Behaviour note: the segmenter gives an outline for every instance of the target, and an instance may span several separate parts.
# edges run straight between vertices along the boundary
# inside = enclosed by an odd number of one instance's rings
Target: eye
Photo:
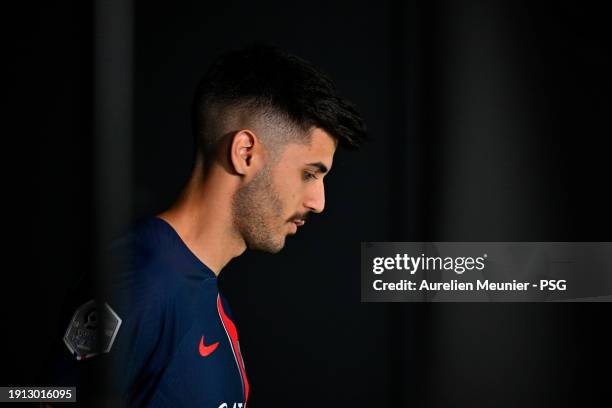
[[[316,175],[313,173],[306,171],[304,171],[303,176],[304,181],[309,181],[317,179]]]

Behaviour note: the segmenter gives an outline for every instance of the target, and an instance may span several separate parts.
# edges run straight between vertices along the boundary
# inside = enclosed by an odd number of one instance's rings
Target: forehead
[[[281,161],[288,164],[299,165],[310,163],[321,162],[330,170],[333,162],[333,156],[337,147],[337,141],[325,131],[319,128],[314,128],[310,133],[310,143],[306,144],[296,143],[291,143],[286,147],[281,155]]]

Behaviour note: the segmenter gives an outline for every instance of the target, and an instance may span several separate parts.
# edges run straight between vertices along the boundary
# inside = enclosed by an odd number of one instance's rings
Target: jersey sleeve
[[[110,384],[115,394],[132,405],[138,405],[139,401],[134,400],[149,394],[156,381],[154,377],[160,372],[165,356],[171,352],[166,345],[172,332],[168,326],[172,321],[174,284],[167,279],[167,275],[158,264],[149,261],[141,262],[137,259],[132,259],[127,263],[121,264],[110,285],[111,305],[121,320],[121,325],[112,348],[109,353],[110,361]]]
[[[169,314],[172,310],[172,284],[160,277],[164,272],[138,250],[130,249],[129,253],[123,248],[110,253],[114,261],[114,269],[108,278],[106,295],[94,299],[94,294],[100,294],[99,288],[95,288],[89,275],[85,273],[71,291],[65,303],[59,328],[53,338],[53,345],[42,381],[48,386],[76,386],[81,403],[86,399],[94,400],[100,396],[131,405],[139,405],[136,399],[146,396],[150,390],[145,389],[155,384],[154,374],[160,371],[160,363],[168,352],[164,336],[168,336],[167,326],[173,319]]]

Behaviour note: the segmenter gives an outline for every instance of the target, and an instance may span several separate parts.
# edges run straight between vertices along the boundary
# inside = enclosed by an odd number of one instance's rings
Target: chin
[[[255,250],[274,254],[280,252],[284,248],[285,244],[285,239],[284,237],[277,240],[271,239],[255,241],[256,242],[247,242],[247,247],[252,250]]]
[[[267,252],[274,254],[279,252],[284,248],[285,244],[285,240],[284,238],[275,244],[277,245],[272,245],[268,246],[265,250]]]

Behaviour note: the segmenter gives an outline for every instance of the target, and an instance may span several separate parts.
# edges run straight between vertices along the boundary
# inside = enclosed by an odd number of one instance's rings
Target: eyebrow
[[[321,162],[315,162],[313,163],[308,163],[307,166],[309,166],[317,168],[318,172],[322,173],[326,173],[328,172],[328,168]]]

